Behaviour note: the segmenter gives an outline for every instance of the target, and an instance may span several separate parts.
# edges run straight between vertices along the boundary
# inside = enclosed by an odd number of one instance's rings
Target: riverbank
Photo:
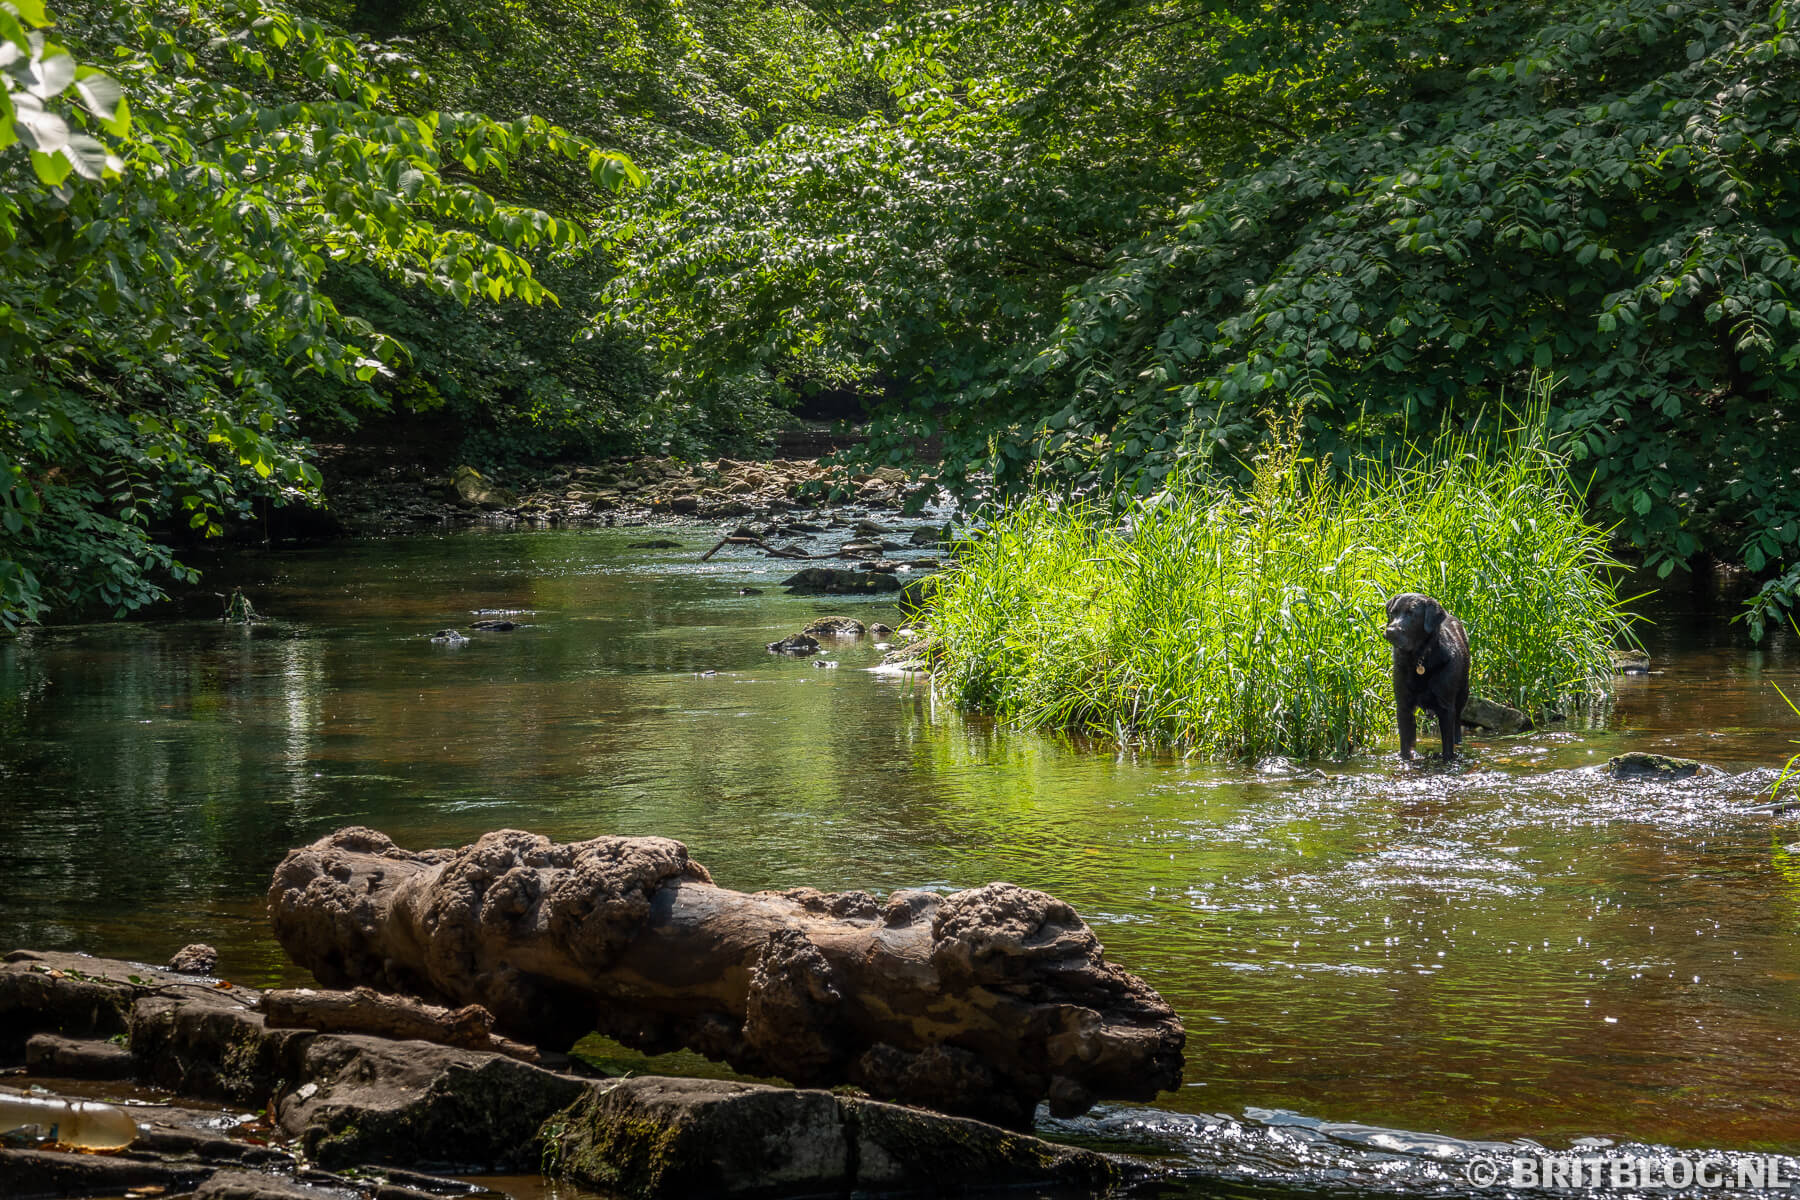
[[[861,512],[898,513],[918,485],[897,468],[854,473],[811,459],[736,460],[721,458],[690,462],[669,458],[646,458],[593,464],[481,471],[461,462],[440,473],[416,466],[392,468],[333,487],[332,517],[350,534],[384,533],[430,526],[477,522],[534,527],[637,525],[673,517],[699,520],[774,519],[793,514],[853,507]]]
[[[14,951],[0,965],[0,1067],[24,1062],[22,1082],[44,1079],[37,1101],[126,1094],[139,1129],[126,1148],[103,1154],[79,1152],[80,1134],[55,1137],[56,1116],[11,1134],[0,1148],[0,1198],[194,1194],[202,1200],[287,1200],[324,1194],[338,1200],[420,1200],[484,1190],[449,1175],[530,1172],[632,1200],[844,1194],[939,1194],[1038,1186],[1092,1196],[1149,1173],[1143,1165],[965,1120],[831,1092],[712,1080],[604,1077],[561,1055],[534,1060],[434,1042],[281,1026],[263,1012],[263,993],[221,979],[78,955]]]

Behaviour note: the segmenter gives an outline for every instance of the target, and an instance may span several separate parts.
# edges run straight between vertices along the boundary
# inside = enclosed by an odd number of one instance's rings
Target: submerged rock
[[[480,631],[513,631],[519,627],[517,623],[508,619],[499,618],[497,619],[484,619],[473,622],[470,628]]]
[[[627,543],[626,549],[672,549],[681,547],[681,542],[672,539],[662,538]]]
[[[591,1095],[546,1126],[546,1162],[573,1180],[638,1200],[699,1196],[840,1195],[897,1192],[950,1196],[981,1188],[1058,1187],[1102,1193],[1121,1181],[1121,1167],[1097,1153],[1047,1142],[971,1120],[936,1116],[893,1105],[814,1091],[723,1081],[648,1077],[598,1085]]]
[[[1704,769],[1702,764],[1696,760],[1645,752],[1628,752],[1609,759],[1605,769],[1614,778],[1648,778],[1662,780],[1675,780],[1693,777]]]
[[[851,594],[895,591],[901,588],[901,582],[893,575],[831,568],[806,568],[782,581],[782,585],[797,594]]]
[[[1650,658],[1647,652],[1639,649],[1615,649],[1608,651],[1613,668],[1616,673],[1628,675],[1648,675],[1650,666]]]
[[[1531,718],[1522,711],[1504,704],[1481,697],[1471,697],[1462,711],[1461,722],[1493,734],[1513,734],[1530,730],[1534,727]]]
[[[430,639],[434,644],[453,645],[461,645],[466,643],[469,639],[457,630],[453,628],[446,628],[436,632]]]
[[[858,637],[868,632],[863,623],[853,617],[833,615],[815,619],[804,628],[802,633],[809,636]]]
[[[779,641],[768,643],[767,648],[769,652],[799,655],[809,655],[819,652],[819,643],[812,637],[804,633],[797,633]]]

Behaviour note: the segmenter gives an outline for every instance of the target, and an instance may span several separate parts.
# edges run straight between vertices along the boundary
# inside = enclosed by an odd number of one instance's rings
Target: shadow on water
[[[780,565],[746,557],[696,561],[711,539],[696,531],[682,550],[630,550],[626,531],[456,535],[367,542],[232,561],[211,579],[243,586],[272,621],[247,630],[204,621],[41,629],[0,650],[0,941],[158,960],[188,940],[218,945],[223,970],[251,984],[301,981],[268,936],[261,897],[280,854],[346,823],[371,824],[410,846],[453,845],[508,825],[566,838],[654,833],[683,839],[726,887],[955,888],[1005,879],[1062,895],[1098,930],[1111,958],[1143,976],[1181,1011],[1190,1033],[1187,1082],[1157,1110],[1111,1110],[1054,1131],[1115,1145],[1148,1139],[1204,1189],[1455,1189],[1451,1180],[1381,1165],[1387,1149],[1346,1139],[1347,1122],[1468,1139],[1566,1146],[1581,1136],[1752,1152],[1795,1149],[1800,1008],[1800,820],[1740,811],[1765,797],[1799,724],[1770,684],[1800,690],[1800,656],[1786,637],[1748,648],[1724,598],[1682,590],[1647,599],[1655,675],[1621,678],[1615,704],[1593,725],[1474,743],[1459,766],[1402,768],[1390,753],[1341,764],[1225,766],[1083,747],[1003,730],[943,708],[919,684],[857,670],[880,657],[866,639],[831,651],[840,671],[767,654],[762,645],[831,610],[898,623],[884,602],[783,596]],[[1625,748],[1697,756],[1718,772],[1669,784],[1613,782],[1598,769]],[[442,647],[428,635],[481,609],[526,609],[521,629]]]

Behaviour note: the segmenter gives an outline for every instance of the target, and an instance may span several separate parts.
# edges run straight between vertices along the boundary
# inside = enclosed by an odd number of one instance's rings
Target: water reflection
[[[280,853],[346,823],[373,824],[411,846],[459,844],[497,826],[527,827],[559,838],[654,833],[683,838],[729,887],[963,887],[1003,878],[1064,895],[1095,925],[1113,957],[1143,975],[1182,1011],[1191,1035],[1187,1085],[1167,1105],[1189,1115],[1265,1108],[1477,1138],[1619,1136],[1691,1146],[1792,1149],[1800,1083],[1791,1069],[1800,1005],[1800,822],[1732,811],[1766,794],[1796,722],[1769,684],[1800,684],[1790,641],[1747,652],[1710,596],[1662,596],[1646,638],[1660,674],[1627,680],[1600,726],[1476,744],[1464,765],[1402,769],[1388,756],[1345,764],[1220,767],[1006,732],[946,709],[909,681],[768,656],[762,645],[826,610],[894,620],[893,609],[867,600],[804,601],[775,591],[779,568],[748,559],[697,564],[698,551],[632,552],[625,532],[465,535],[365,543],[237,561],[229,572],[276,621],[247,631],[204,621],[39,631],[0,651],[0,939],[158,960],[191,939],[220,946],[223,969],[250,983],[299,981],[266,936],[261,896]],[[1624,748],[1692,754],[1721,771],[1672,784],[1610,782],[1596,768]],[[433,646],[428,634],[484,608],[528,609],[522,629]],[[835,652],[847,669],[875,661],[866,642]]]

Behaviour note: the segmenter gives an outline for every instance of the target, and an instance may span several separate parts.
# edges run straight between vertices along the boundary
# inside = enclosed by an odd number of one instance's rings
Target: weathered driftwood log
[[[490,1051],[533,1062],[540,1057],[534,1048],[491,1033],[494,1017],[478,1003],[452,1009],[426,1004],[408,997],[383,994],[365,986],[349,991],[302,989],[273,990],[263,993],[258,1005],[270,1028],[300,1028],[326,1032],[364,1033],[400,1039],[418,1039],[451,1046]]]
[[[1104,960],[1097,938],[1068,905],[1048,895],[1001,882],[948,896],[903,889],[882,902],[863,892],[824,894],[808,888],[749,895],[719,888],[679,841],[610,837],[563,845],[522,831],[497,831],[460,850],[404,851],[382,833],[351,827],[289,854],[277,869],[268,899],[276,934],[289,953],[328,986],[368,985],[488,1008],[501,1031],[558,1051],[593,1029],[652,1053],[686,1046],[748,1073],[775,1075],[809,1087],[854,1082],[874,1095],[1023,1127],[1042,1098],[1059,1114],[1078,1114],[1099,1097],[1146,1099],[1179,1083],[1184,1032],[1175,1012],[1141,980]]]

